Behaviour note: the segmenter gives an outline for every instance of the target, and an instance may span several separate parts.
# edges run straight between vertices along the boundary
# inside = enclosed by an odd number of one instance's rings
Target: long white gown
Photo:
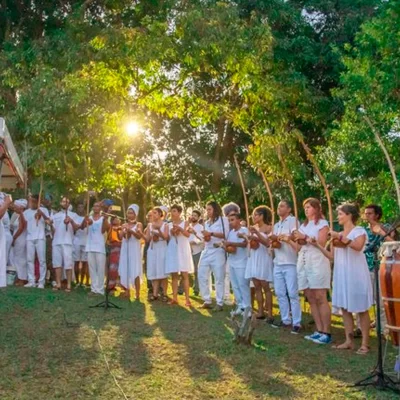
[[[256,279],[265,281],[269,282],[273,282],[273,261],[267,247],[260,243],[259,247],[256,249],[250,249],[250,256],[247,261],[245,276],[246,279]],[[261,232],[261,235],[267,238],[267,234]]]
[[[15,241],[14,245],[11,249],[9,259],[10,257],[10,263],[16,270],[18,279],[23,280],[27,280],[27,246],[26,239],[27,233],[26,228],[18,237]],[[20,218],[17,214],[15,218],[14,215],[11,219],[11,229],[14,235],[18,231]]]
[[[5,229],[3,224],[1,220],[0,221],[0,287],[6,287],[7,285],[6,269],[7,265],[6,250],[6,238]]]
[[[165,274],[178,273],[183,272],[194,273],[194,267],[189,239],[190,238],[181,234],[174,236],[170,234],[170,239],[168,243],[166,254],[165,269]],[[185,221],[182,221],[179,225],[183,230],[185,226]],[[170,232],[173,227],[173,223],[169,223]]]
[[[135,286],[135,280],[138,276],[142,281],[142,275],[143,271],[142,264],[142,259],[141,244],[140,240],[132,236],[128,239],[123,237],[121,247],[119,263],[119,273],[121,285],[128,289]],[[135,226],[131,228],[132,232],[137,230],[137,223]]]
[[[341,308],[353,313],[366,312],[373,304],[373,293],[371,281],[365,254],[361,251],[356,251],[348,247],[344,248],[337,248],[336,246],[334,256],[333,288],[332,295],[332,307]],[[365,235],[367,239],[367,233],[363,227],[355,227],[348,235],[349,239],[354,240],[360,236]]]
[[[147,280],[155,280],[168,278],[165,272],[165,261],[167,245],[166,241],[160,238],[157,242],[151,239],[147,252]],[[150,232],[151,238],[153,235],[153,229],[151,224],[150,226]],[[161,227],[161,231],[164,231],[165,223],[163,223]]]

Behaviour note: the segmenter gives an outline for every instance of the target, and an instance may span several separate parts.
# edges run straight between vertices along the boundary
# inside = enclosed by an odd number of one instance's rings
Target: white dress
[[[7,285],[6,266],[7,262],[6,255],[6,240],[5,229],[3,224],[1,220],[0,221],[0,287],[6,287]]]
[[[13,238],[10,229],[10,218],[8,212],[6,212],[2,219],[2,222],[5,230],[6,244],[6,262],[8,266],[9,264],[9,257]]]
[[[165,272],[166,274],[177,273],[183,272],[194,273],[194,267],[189,239],[189,238],[181,234],[174,236],[170,234],[170,239],[168,244],[166,253]],[[183,230],[185,226],[185,221],[182,221],[179,225]],[[173,227],[173,223],[169,223],[170,232]]]
[[[165,272],[165,261],[167,245],[167,242],[161,238],[157,241],[152,240],[153,232],[152,224],[150,224],[150,232],[151,240],[147,252],[147,280],[155,280],[168,278]],[[161,231],[163,232],[165,227],[165,223],[163,223],[161,227]]]
[[[118,270],[119,270],[120,281],[122,285],[127,289],[135,285],[135,280],[138,276],[142,281],[142,261],[141,244],[140,239],[138,239],[133,236],[132,235],[129,239],[125,238],[122,239],[122,244],[120,253],[119,266]],[[137,223],[135,226],[131,228],[132,232],[137,230]]]
[[[25,229],[18,237],[15,241],[14,245],[11,249],[10,254],[10,263],[16,270],[18,279],[23,280],[28,280],[27,271],[27,246],[26,242],[27,232]],[[11,218],[11,229],[14,236],[19,228],[19,224],[20,218],[18,214],[14,214],[16,215]]]
[[[373,293],[371,281],[365,254],[361,251],[356,251],[348,247],[344,248],[339,248],[335,247],[334,260],[332,303],[332,307],[342,308],[353,313],[366,312],[373,304]],[[367,237],[367,233],[363,227],[356,227],[347,235],[348,239],[354,240],[363,235]]]
[[[256,249],[250,249],[250,256],[247,261],[245,276],[246,279],[256,279],[265,281],[269,282],[273,282],[273,261],[267,247],[260,243],[259,247]],[[261,232],[261,235],[267,238],[267,234]]]

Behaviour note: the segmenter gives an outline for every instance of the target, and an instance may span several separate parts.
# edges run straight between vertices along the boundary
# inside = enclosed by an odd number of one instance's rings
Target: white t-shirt
[[[88,226],[88,232],[86,248],[85,252],[96,252],[106,254],[105,242],[105,238],[102,232],[102,228],[103,222],[104,217],[100,217],[96,222],[92,216],[90,218],[93,222],[93,224]]]
[[[275,265],[286,265],[290,264],[295,265],[297,264],[297,253],[291,245],[287,243],[281,242],[281,248],[277,249],[274,249],[274,255],[275,253],[274,262]],[[288,235],[292,233],[292,231],[296,229],[296,218],[290,215],[282,221],[277,222],[274,226],[273,230],[273,234],[277,236],[282,235]]]
[[[328,221],[324,219],[320,219],[316,225],[314,221],[309,221],[306,227],[304,223],[300,226],[299,231],[304,234],[311,238],[313,238],[318,239],[319,231],[323,228],[328,226],[329,227]],[[312,245],[308,245],[306,246],[310,246]]]
[[[86,246],[87,242],[87,228],[83,229],[78,229],[75,233],[74,244],[78,246]],[[75,222],[80,225],[81,225],[85,217],[84,216],[80,216],[76,214],[76,218]]]
[[[203,236],[202,232],[204,228],[201,224],[197,223],[196,225],[191,225],[191,226],[196,233],[198,235],[191,234],[189,237],[189,241],[191,244],[192,254],[195,255],[200,253],[204,248]]]
[[[38,240],[45,240],[45,227],[46,225],[44,219],[41,217],[38,221],[34,218],[38,210],[28,209],[23,212],[23,214],[25,219],[27,223],[27,241]],[[50,216],[47,209],[41,206],[40,209],[47,218]]]
[[[217,221],[210,223],[210,220],[206,221],[204,229],[209,232],[218,233],[225,233],[225,239],[226,239],[229,232],[229,223],[227,218],[225,217],[219,217]],[[220,249],[214,247],[215,242],[216,243],[220,243],[222,239],[220,238],[216,238],[215,236],[211,236],[211,240],[209,242],[205,242],[205,247],[208,251],[213,250],[218,250]],[[222,225],[222,221],[223,219],[224,226]]]
[[[228,260],[230,268],[246,268],[248,258],[247,249],[246,247],[236,247],[236,253],[228,253]],[[229,231],[227,241],[234,243],[244,243],[246,239],[238,237],[239,232],[240,233],[247,235],[250,233],[246,227],[241,227],[237,230],[233,229]]]
[[[66,211],[60,211],[54,215],[52,219],[54,230],[53,245],[72,245],[74,237],[74,230],[72,224],[68,224],[66,229],[64,221],[67,215],[77,224],[77,216],[74,212],[70,212],[66,215]]]

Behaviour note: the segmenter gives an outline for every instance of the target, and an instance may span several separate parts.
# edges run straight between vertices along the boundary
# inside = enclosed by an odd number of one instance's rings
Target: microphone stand
[[[370,375],[365,378],[354,383],[353,387],[363,387],[372,386],[379,390],[391,390],[392,392],[400,394],[400,382],[396,382],[388,375],[384,372],[383,361],[383,344],[381,330],[382,330],[381,319],[381,311],[380,307],[381,299],[380,293],[379,270],[380,263],[378,255],[379,246],[375,243],[372,244],[365,249],[374,252],[374,267],[375,289],[376,313],[376,330],[378,341],[378,357],[376,365]],[[396,230],[398,224],[396,222],[393,227],[382,237],[382,241],[393,232]]]

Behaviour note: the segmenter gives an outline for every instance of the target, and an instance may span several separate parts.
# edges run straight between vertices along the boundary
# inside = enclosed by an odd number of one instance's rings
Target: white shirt
[[[293,247],[287,243],[281,242],[281,248],[277,249],[276,247],[274,250],[275,257],[274,258],[274,264],[277,265],[289,265],[287,264],[296,265],[297,263],[297,253]],[[292,231],[296,229],[296,218],[290,214],[288,217],[282,220],[275,224],[273,230],[273,234],[277,236],[282,235],[288,235],[292,233]]]
[[[318,239],[319,231],[323,228],[327,226],[329,227],[328,221],[324,219],[320,219],[316,225],[313,219],[313,221],[308,221],[307,227],[306,225],[305,227],[304,223],[300,226],[299,231],[304,234],[311,238],[313,238]],[[307,244],[306,247],[308,247],[312,246],[311,244]]]
[[[23,212],[23,214],[25,219],[27,223],[27,241],[40,240],[45,240],[45,225],[46,227],[45,220],[41,217],[38,221],[34,218],[38,210],[28,209]],[[41,206],[40,209],[47,218],[50,216],[47,209]]]
[[[102,230],[103,221],[104,217],[100,217],[96,222],[92,216],[90,218],[93,222],[93,224],[88,226],[88,231],[87,242],[85,252],[96,252],[106,254],[105,243],[105,239]]]
[[[226,239],[229,232],[229,223],[227,218],[225,217],[219,217],[217,221],[210,223],[210,220],[206,221],[204,229],[209,232],[218,233],[225,233],[225,239]],[[214,245],[215,243],[219,243],[223,240],[220,238],[216,238],[215,236],[211,236],[211,240],[209,242],[205,242],[205,249],[209,251],[212,250],[220,250],[219,248],[215,248]],[[225,225],[222,225],[222,219],[223,220],[223,224]]]
[[[246,268],[248,258],[247,249],[246,247],[236,247],[236,253],[228,253],[228,258],[229,266],[233,268]],[[244,243],[246,239],[238,237],[239,232],[240,233],[247,235],[250,233],[246,227],[241,227],[237,230],[233,229],[229,231],[227,241],[234,243]]]
[[[196,233],[196,236],[192,233],[189,237],[189,241],[191,244],[192,254],[195,255],[200,253],[204,248],[203,236],[202,232],[204,228],[201,224],[197,223],[194,225],[190,225],[192,228]]]
[[[56,213],[52,218],[54,230],[53,245],[72,245],[74,237],[74,230],[72,224],[65,225],[64,220],[67,216],[71,218],[77,224],[77,215],[73,212],[69,212],[66,215],[65,209]]]
[[[74,244],[80,246],[86,246],[87,242],[87,228],[83,229],[78,229],[75,233]],[[76,215],[76,219],[75,222],[80,225],[81,225],[85,217],[83,216]]]

